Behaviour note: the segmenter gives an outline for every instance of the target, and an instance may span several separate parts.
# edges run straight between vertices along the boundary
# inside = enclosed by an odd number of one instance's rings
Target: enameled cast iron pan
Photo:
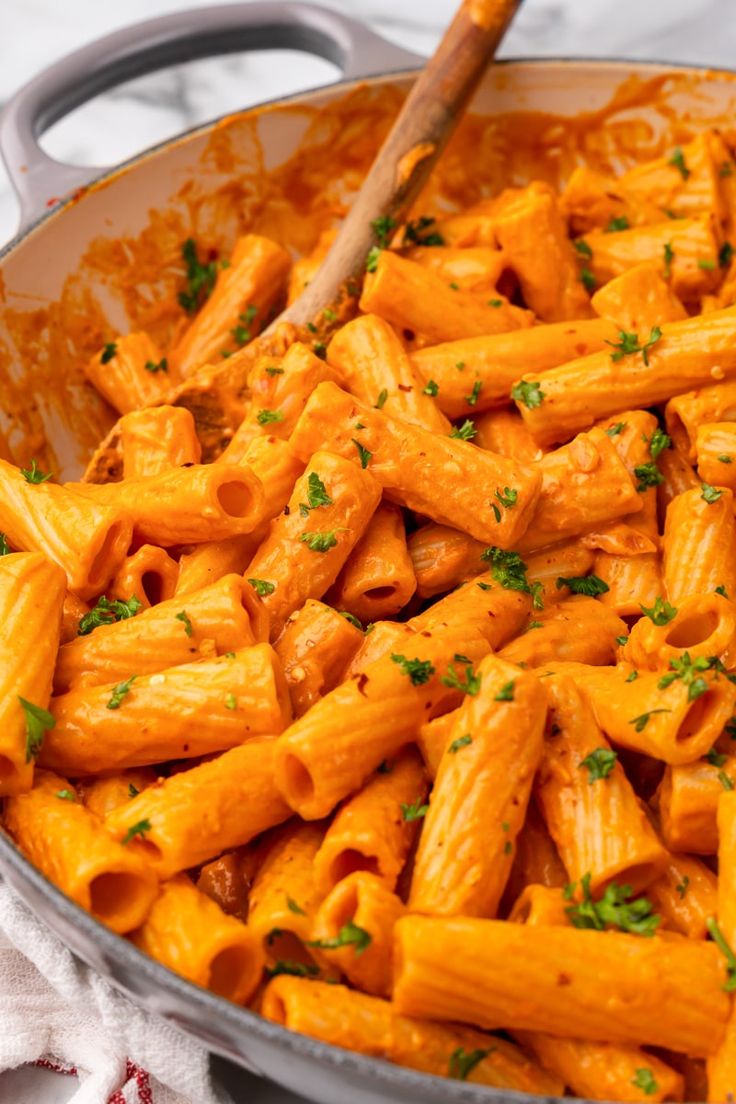
[[[9,437],[16,461],[41,452],[46,438],[50,465],[63,479],[77,478],[93,447],[112,425],[113,413],[82,379],[78,364],[102,331],[123,332],[146,317],[141,294],[154,300],[173,284],[156,285],[158,270],[178,261],[177,245],[193,231],[228,248],[236,233],[252,228],[279,238],[297,250],[311,249],[316,235],[357,187],[420,60],[338,13],[307,4],[270,2],[215,7],[169,15],[109,36],[65,58],[33,80],[8,104],[0,125],[0,147],[21,201],[21,233],[0,254],[0,427]],[[471,201],[505,184],[522,184],[535,175],[563,179],[576,162],[627,167],[713,123],[728,132],[736,103],[735,75],[628,61],[513,61],[492,69],[437,174],[430,198],[449,207]],[[0,873],[70,949],[142,1007],[164,1017],[216,1052],[322,1104],[440,1104],[533,1098],[415,1073],[296,1035],[182,980],[92,919],[37,872],[0,831]],[[344,73],[339,83],[199,127],[107,172],[58,164],[39,148],[37,139],[52,123],[94,95],[125,80],[177,62],[229,52],[270,48],[301,49],[334,61]]]

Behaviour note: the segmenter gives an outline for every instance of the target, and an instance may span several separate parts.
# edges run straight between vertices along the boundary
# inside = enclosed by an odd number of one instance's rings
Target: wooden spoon
[[[204,367],[165,398],[167,402],[187,407],[194,416],[205,462],[217,458],[243,416],[249,370],[259,355],[281,355],[293,341],[306,336],[299,328],[322,317],[324,310],[337,302],[349,280],[364,273],[367,254],[378,240],[372,223],[385,215],[397,226],[404,218],[453,132],[469,100],[496,51],[522,0],[464,0],[427,66],[418,77],[359,192],[323,265],[300,297],[275,320],[264,333],[220,365]],[[84,476],[90,482],[105,482],[123,477],[119,427],[115,426],[97,451]]]

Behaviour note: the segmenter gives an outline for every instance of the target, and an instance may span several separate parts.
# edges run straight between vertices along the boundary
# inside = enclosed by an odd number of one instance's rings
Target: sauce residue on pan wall
[[[188,177],[164,208],[150,209],[145,227],[135,235],[99,236],[90,242],[79,265],[66,278],[58,300],[18,304],[0,282],[0,428],[8,435],[16,462],[26,463],[35,455],[48,470],[68,466],[68,437],[74,437],[75,460],[81,465],[114,422],[114,414],[83,379],[82,364],[121,328],[148,330],[164,349],[189,321],[176,300],[185,274],[180,251],[185,238],[193,237],[204,260],[227,256],[237,235],[253,230],[283,242],[296,256],[312,250],[321,232],[342,219],[405,95],[395,84],[360,85],[323,108],[291,102],[226,117],[212,128],[200,156],[193,160]],[[656,156],[686,140],[705,125],[717,125],[731,142],[736,136],[732,119],[736,91],[710,98],[707,74],[675,72],[643,79],[631,75],[603,107],[571,116],[520,109],[490,117],[468,113],[435,169],[414,213],[434,215],[468,205],[503,188],[538,178],[560,185],[580,163],[607,173]],[[273,114],[289,115],[304,131],[295,154],[270,169],[260,136],[261,125]],[[78,196],[78,205],[107,189],[112,207],[118,175]],[[182,141],[202,141],[198,134]]]

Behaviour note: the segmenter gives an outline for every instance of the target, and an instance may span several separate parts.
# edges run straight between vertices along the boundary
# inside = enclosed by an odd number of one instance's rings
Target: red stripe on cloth
[[[126,1063],[126,1083],[109,1098],[108,1104],[127,1104],[122,1091],[130,1085],[131,1081],[135,1083],[138,1099],[138,1104],[154,1104],[154,1099],[150,1083],[149,1073],[128,1059]]]
[[[41,1058],[32,1063],[34,1066],[46,1069],[52,1072],[66,1075],[77,1076],[78,1074],[76,1067],[63,1065],[57,1062],[47,1059]]]

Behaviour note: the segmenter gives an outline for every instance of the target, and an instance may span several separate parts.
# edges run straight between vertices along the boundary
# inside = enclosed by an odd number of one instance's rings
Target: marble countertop
[[[42,140],[50,155],[77,164],[112,164],[191,126],[228,111],[327,82],[337,76],[335,66],[307,55],[274,52],[192,62],[129,83],[97,98],[54,126]],[[583,56],[644,58],[730,67],[736,54],[736,22],[733,0],[606,0],[526,0],[501,52],[503,56]],[[118,6],[92,0],[3,0],[3,46],[0,70],[0,106],[28,79],[64,54],[123,25],[182,8],[181,0],[129,0]],[[324,4],[362,19],[396,43],[424,54],[430,53],[455,7],[454,0],[320,0]],[[73,1087],[64,1078],[29,1069],[0,1079],[0,1100],[21,1104],[53,1104],[67,1100]],[[0,245],[15,232],[17,211],[10,183],[0,165]],[[260,1090],[250,1077],[245,1095],[250,1104],[299,1104],[297,1098],[272,1087]],[[199,0],[201,6],[209,6],[218,0]]]

